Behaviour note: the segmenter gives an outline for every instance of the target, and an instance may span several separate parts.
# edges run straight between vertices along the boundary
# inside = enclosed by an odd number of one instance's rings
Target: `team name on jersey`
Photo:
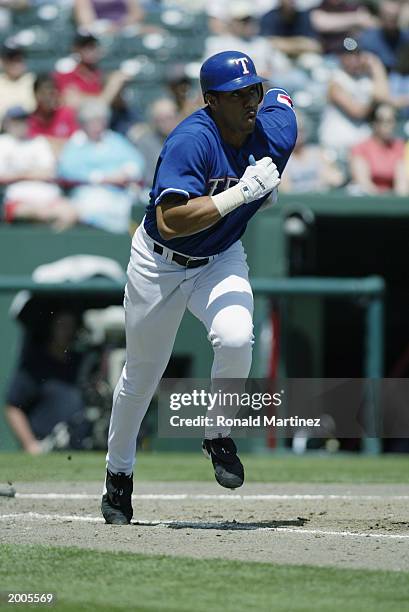
[[[224,191],[230,188],[234,184],[238,183],[239,179],[236,177],[222,177],[220,178],[213,178],[209,179],[208,184],[209,182],[209,188],[208,195],[211,196],[218,192]]]

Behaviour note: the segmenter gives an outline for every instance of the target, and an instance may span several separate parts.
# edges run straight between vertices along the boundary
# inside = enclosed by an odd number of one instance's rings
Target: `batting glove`
[[[268,194],[280,184],[280,177],[276,166],[270,157],[265,157],[257,161],[247,167],[239,182],[240,187],[246,203],[259,199]]]

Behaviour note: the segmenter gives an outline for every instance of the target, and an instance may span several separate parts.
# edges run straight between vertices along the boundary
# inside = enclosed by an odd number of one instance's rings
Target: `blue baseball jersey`
[[[258,210],[268,196],[240,206],[228,214],[210,227],[190,235],[163,241],[157,229],[155,208],[167,194],[180,194],[187,199],[220,193],[237,183],[249,164],[249,156],[253,155],[256,160],[268,156],[272,158],[281,176],[295,144],[297,135],[297,126],[291,98],[283,89],[274,88],[268,91],[258,112],[254,131],[239,150],[223,140],[208,107],[198,110],[181,122],[168,137],[165,142],[157,164],[149,203],[147,207],[144,223],[145,230],[156,241],[175,251],[194,257],[204,257],[222,252],[228,248],[242,236],[249,220]]]

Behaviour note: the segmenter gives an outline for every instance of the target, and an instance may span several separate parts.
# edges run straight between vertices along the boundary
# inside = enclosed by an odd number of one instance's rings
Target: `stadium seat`
[[[69,26],[73,27],[71,10],[69,6],[64,6],[63,3],[51,3],[39,6],[35,6],[13,11],[13,29],[18,30],[32,27],[36,25],[47,25],[51,28],[61,30],[65,27]]]

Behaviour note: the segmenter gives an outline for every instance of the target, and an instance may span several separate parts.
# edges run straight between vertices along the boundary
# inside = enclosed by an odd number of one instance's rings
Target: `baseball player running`
[[[227,51],[212,56],[201,65],[200,82],[206,106],[189,116],[167,138],[158,161],[145,218],[133,237],[124,302],[126,317],[126,362],[114,393],[108,441],[107,468],[101,511],[108,524],[129,524],[133,515],[131,497],[133,489],[132,474],[140,425],[169,360],[179,325],[187,307],[203,324],[214,351],[211,379],[247,378],[251,367],[253,336],[253,300],[244,250],[240,239],[249,220],[272,195],[276,195],[281,175],[295,144],[297,129],[291,98],[284,90],[272,88],[263,96],[262,82],[250,57],[238,51]],[[204,433],[203,450],[212,461],[216,480],[222,486],[234,489],[244,484],[244,470],[228,428],[210,426]]]

